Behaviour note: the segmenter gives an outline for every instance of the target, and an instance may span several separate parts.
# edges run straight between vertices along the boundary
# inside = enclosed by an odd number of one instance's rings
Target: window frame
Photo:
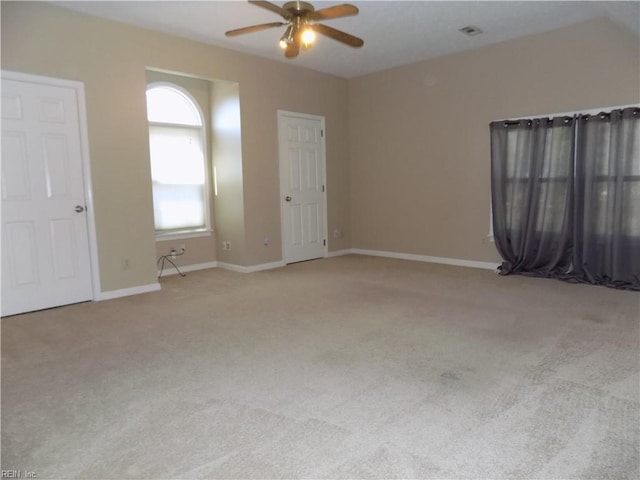
[[[208,153],[207,128],[208,122],[199,103],[189,91],[180,85],[166,81],[155,81],[147,84],[145,91],[145,106],[146,104],[146,92],[154,88],[161,87],[165,87],[173,89],[185,96],[192,104],[200,117],[202,125],[199,126],[176,123],[149,121],[147,116],[147,138],[150,139],[150,128],[154,126],[181,129],[187,129],[200,132],[200,137],[202,145],[204,169],[204,188],[203,209],[205,222],[203,227],[181,228],[162,230],[155,229],[155,219],[154,221],[155,241],[161,241],[203,237],[211,236],[213,232],[211,214],[211,171]],[[151,167],[151,152],[149,155],[149,164]],[[152,179],[152,193],[153,191],[153,177]]]

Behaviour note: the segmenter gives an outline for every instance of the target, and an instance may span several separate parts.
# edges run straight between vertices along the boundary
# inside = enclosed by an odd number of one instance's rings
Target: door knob
[[[77,205],[74,210],[76,211],[74,212],[80,213],[84,211],[86,209],[83,206],[79,205]]]
[[[286,196],[285,199],[285,201],[290,202],[292,199],[292,197],[290,196]]]

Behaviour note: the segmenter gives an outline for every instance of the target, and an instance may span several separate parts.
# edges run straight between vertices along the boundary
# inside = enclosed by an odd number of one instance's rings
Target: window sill
[[[204,237],[208,237],[212,235],[213,229],[202,229],[204,230],[186,231],[181,232],[161,233],[156,233],[155,238],[157,242],[162,241],[183,239]]]

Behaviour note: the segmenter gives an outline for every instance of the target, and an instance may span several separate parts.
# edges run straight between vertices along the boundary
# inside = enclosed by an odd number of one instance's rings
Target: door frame
[[[320,121],[320,126],[323,133],[321,140],[323,153],[321,160],[323,165],[322,172],[322,182],[324,186],[323,210],[324,238],[325,240],[323,248],[323,258],[328,258],[328,222],[327,199],[328,189],[326,180],[327,174],[326,149],[326,139],[325,116],[281,110],[277,110],[277,117],[278,147],[278,165],[279,195],[281,230],[281,240],[282,260],[285,265],[287,260],[285,253],[286,242],[285,241],[285,209],[283,201],[285,194],[280,170],[283,151],[284,151],[280,134],[284,117],[295,117],[310,120]]]
[[[92,300],[95,301],[100,298],[101,290],[96,228],[91,177],[89,142],[84,84],[79,81],[22,73],[3,69],[0,73],[1,79],[59,87],[70,88],[76,91],[80,145],[82,159],[81,163],[84,195],[86,207],[87,229],[89,248],[92,289]]]

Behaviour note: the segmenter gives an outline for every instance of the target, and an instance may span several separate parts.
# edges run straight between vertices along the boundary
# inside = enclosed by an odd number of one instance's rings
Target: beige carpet
[[[88,303],[2,319],[2,469],[31,470],[40,478],[348,478],[637,479],[639,475],[639,351],[640,296],[633,292],[521,277],[501,277],[489,271],[359,256],[344,256],[248,275],[216,269],[163,278],[161,292],[96,303]]]

